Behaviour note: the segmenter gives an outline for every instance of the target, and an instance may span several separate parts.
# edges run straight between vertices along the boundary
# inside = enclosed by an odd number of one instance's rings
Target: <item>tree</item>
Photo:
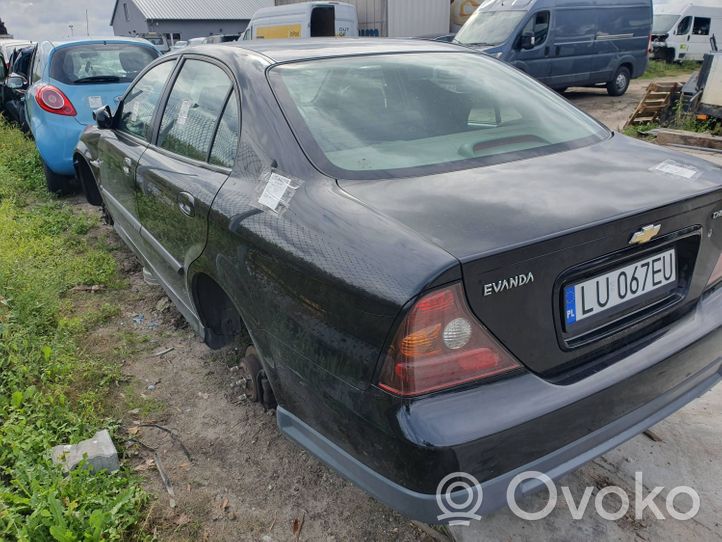
[[[0,18],[0,35],[3,35],[8,34],[7,29],[4,22]]]

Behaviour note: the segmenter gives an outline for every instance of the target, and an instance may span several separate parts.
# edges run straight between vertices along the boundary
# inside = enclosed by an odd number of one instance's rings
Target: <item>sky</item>
[[[73,24],[73,32],[75,36],[86,35],[86,20],[85,13],[88,9],[88,27],[91,35],[112,35],[113,31],[109,24],[115,0],[0,0],[0,17],[5,23],[9,33],[20,39],[29,39],[35,41],[40,41],[46,39],[57,39],[69,36],[71,31],[69,25]]]

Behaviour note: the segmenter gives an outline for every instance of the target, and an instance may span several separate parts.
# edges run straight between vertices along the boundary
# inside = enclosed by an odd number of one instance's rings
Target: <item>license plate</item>
[[[660,290],[677,280],[676,249],[666,251],[579,283],[565,287],[564,291],[565,305],[565,317],[567,326],[588,318],[599,315],[646,294]]]

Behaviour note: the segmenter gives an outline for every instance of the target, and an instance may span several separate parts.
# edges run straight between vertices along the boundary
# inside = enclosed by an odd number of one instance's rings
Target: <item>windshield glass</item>
[[[152,47],[125,43],[96,43],[70,46],[58,49],[52,57],[50,69],[50,77],[62,83],[69,84],[112,83],[131,82],[143,68],[158,56],[158,52]]]
[[[151,43],[155,45],[163,45],[163,38],[159,37],[146,37],[145,39]]]
[[[453,52],[449,53],[398,54],[309,61],[280,65],[268,72],[271,83],[302,146],[316,167],[333,177],[365,179],[411,176],[473,167],[555,152],[593,143],[608,137],[608,131],[553,92],[514,69],[477,53]]]
[[[653,23],[652,34],[661,34],[669,32],[673,26],[680,16],[678,15],[671,15],[666,14],[662,15],[654,15],[653,19]]]
[[[487,11],[477,10],[467,21],[457,34],[454,41],[461,44],[468,45],[485,45],[492,46],[504,43],[528,11]]]

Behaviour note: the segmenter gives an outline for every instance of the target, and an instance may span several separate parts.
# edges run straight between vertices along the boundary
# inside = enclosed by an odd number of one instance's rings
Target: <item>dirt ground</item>
[[[114,437],[130,465],[143,475],[148,489],[155,497],[144,525],[162,540],[215,541],[356,540],[429,540],[423,531],[353,486],[288,440],[277,430],[275,412],[244,400],[237,386],[239,351],[234,347],[213,353],[188,327],[159,287],[145,284],[139,263],[107,225],[94,234],[103,242],[110,243],[131,289],[121,292],[80,293],[76,295],[102,296],[95,301],[114,304],[119,314],[94,333],[86,348],[96,354],[120,361],[128,386],[109,399],[122,423]],[[159,460],[173,493],[172,497],[162,481],[156,464]],[[98,212],[77,198],[72,201],[89,212]]]
[[[108,400],[116,404],[124,424],[115,434],[130,464],[141,473],[154,497],[145,525],[162,540],[238,541],[333,540],[433,540],[429,533],[371,498],[282,436],[276,426],[275,414],[242,399],[236,386],[239,352],[233,349],[213,353],[187,328],[160,288],[144,284],[139,264],[108,226],[98,234],[113,245],[122,270],[130,282],[130,289],[111,301],[119,306],[119,315],[104,325],[87,347],[98,354],[109,351],[122,358],[124,375],[130,386]],[[453,531],[462,540],[520,540],[532,538],[568,539],[589,536],[627,540],[648,538],[650,532],[671,540],[662,529],[649,530],[632,522],[618,529],[591,523],[568,521],[564,518],[532,526],[501,512],[476,529]],[[616,130],[620,128],[639,100],[648,82],[635,81],[626,97],[610,98],[601,90],[569,89],[566,97]],[[573,483],[582,485],[603,471],[624,478],[623,468],[632,452],[621,451],[610,464],[598,461],[580,473]],[[705,516],[705,526],[687,531],[682,527],[669,530],[669,534],[714,539],[720,531],[712,516]],[[713,440],[700,450],[699,466],[709,467],[709,459],[718,453]],[[653,444],[637,442],[640,466],[653,454]],[[173,497],[161,481],[156,463],[159,459],[172,491]],[[706,438],[716,438],[722,425],[718,416]],[[717,488],[712,513],[722,512],[722,499]],[[718,489],[722,484],[719,468],[710,471]],[[689,430],[684,437],[699,440],[701,436]],[[659,469],[673,472],[677,465],[663,465]],[[712,406],[719,412],[720,390]],[[674,431],[664,437],[675,440]]]

